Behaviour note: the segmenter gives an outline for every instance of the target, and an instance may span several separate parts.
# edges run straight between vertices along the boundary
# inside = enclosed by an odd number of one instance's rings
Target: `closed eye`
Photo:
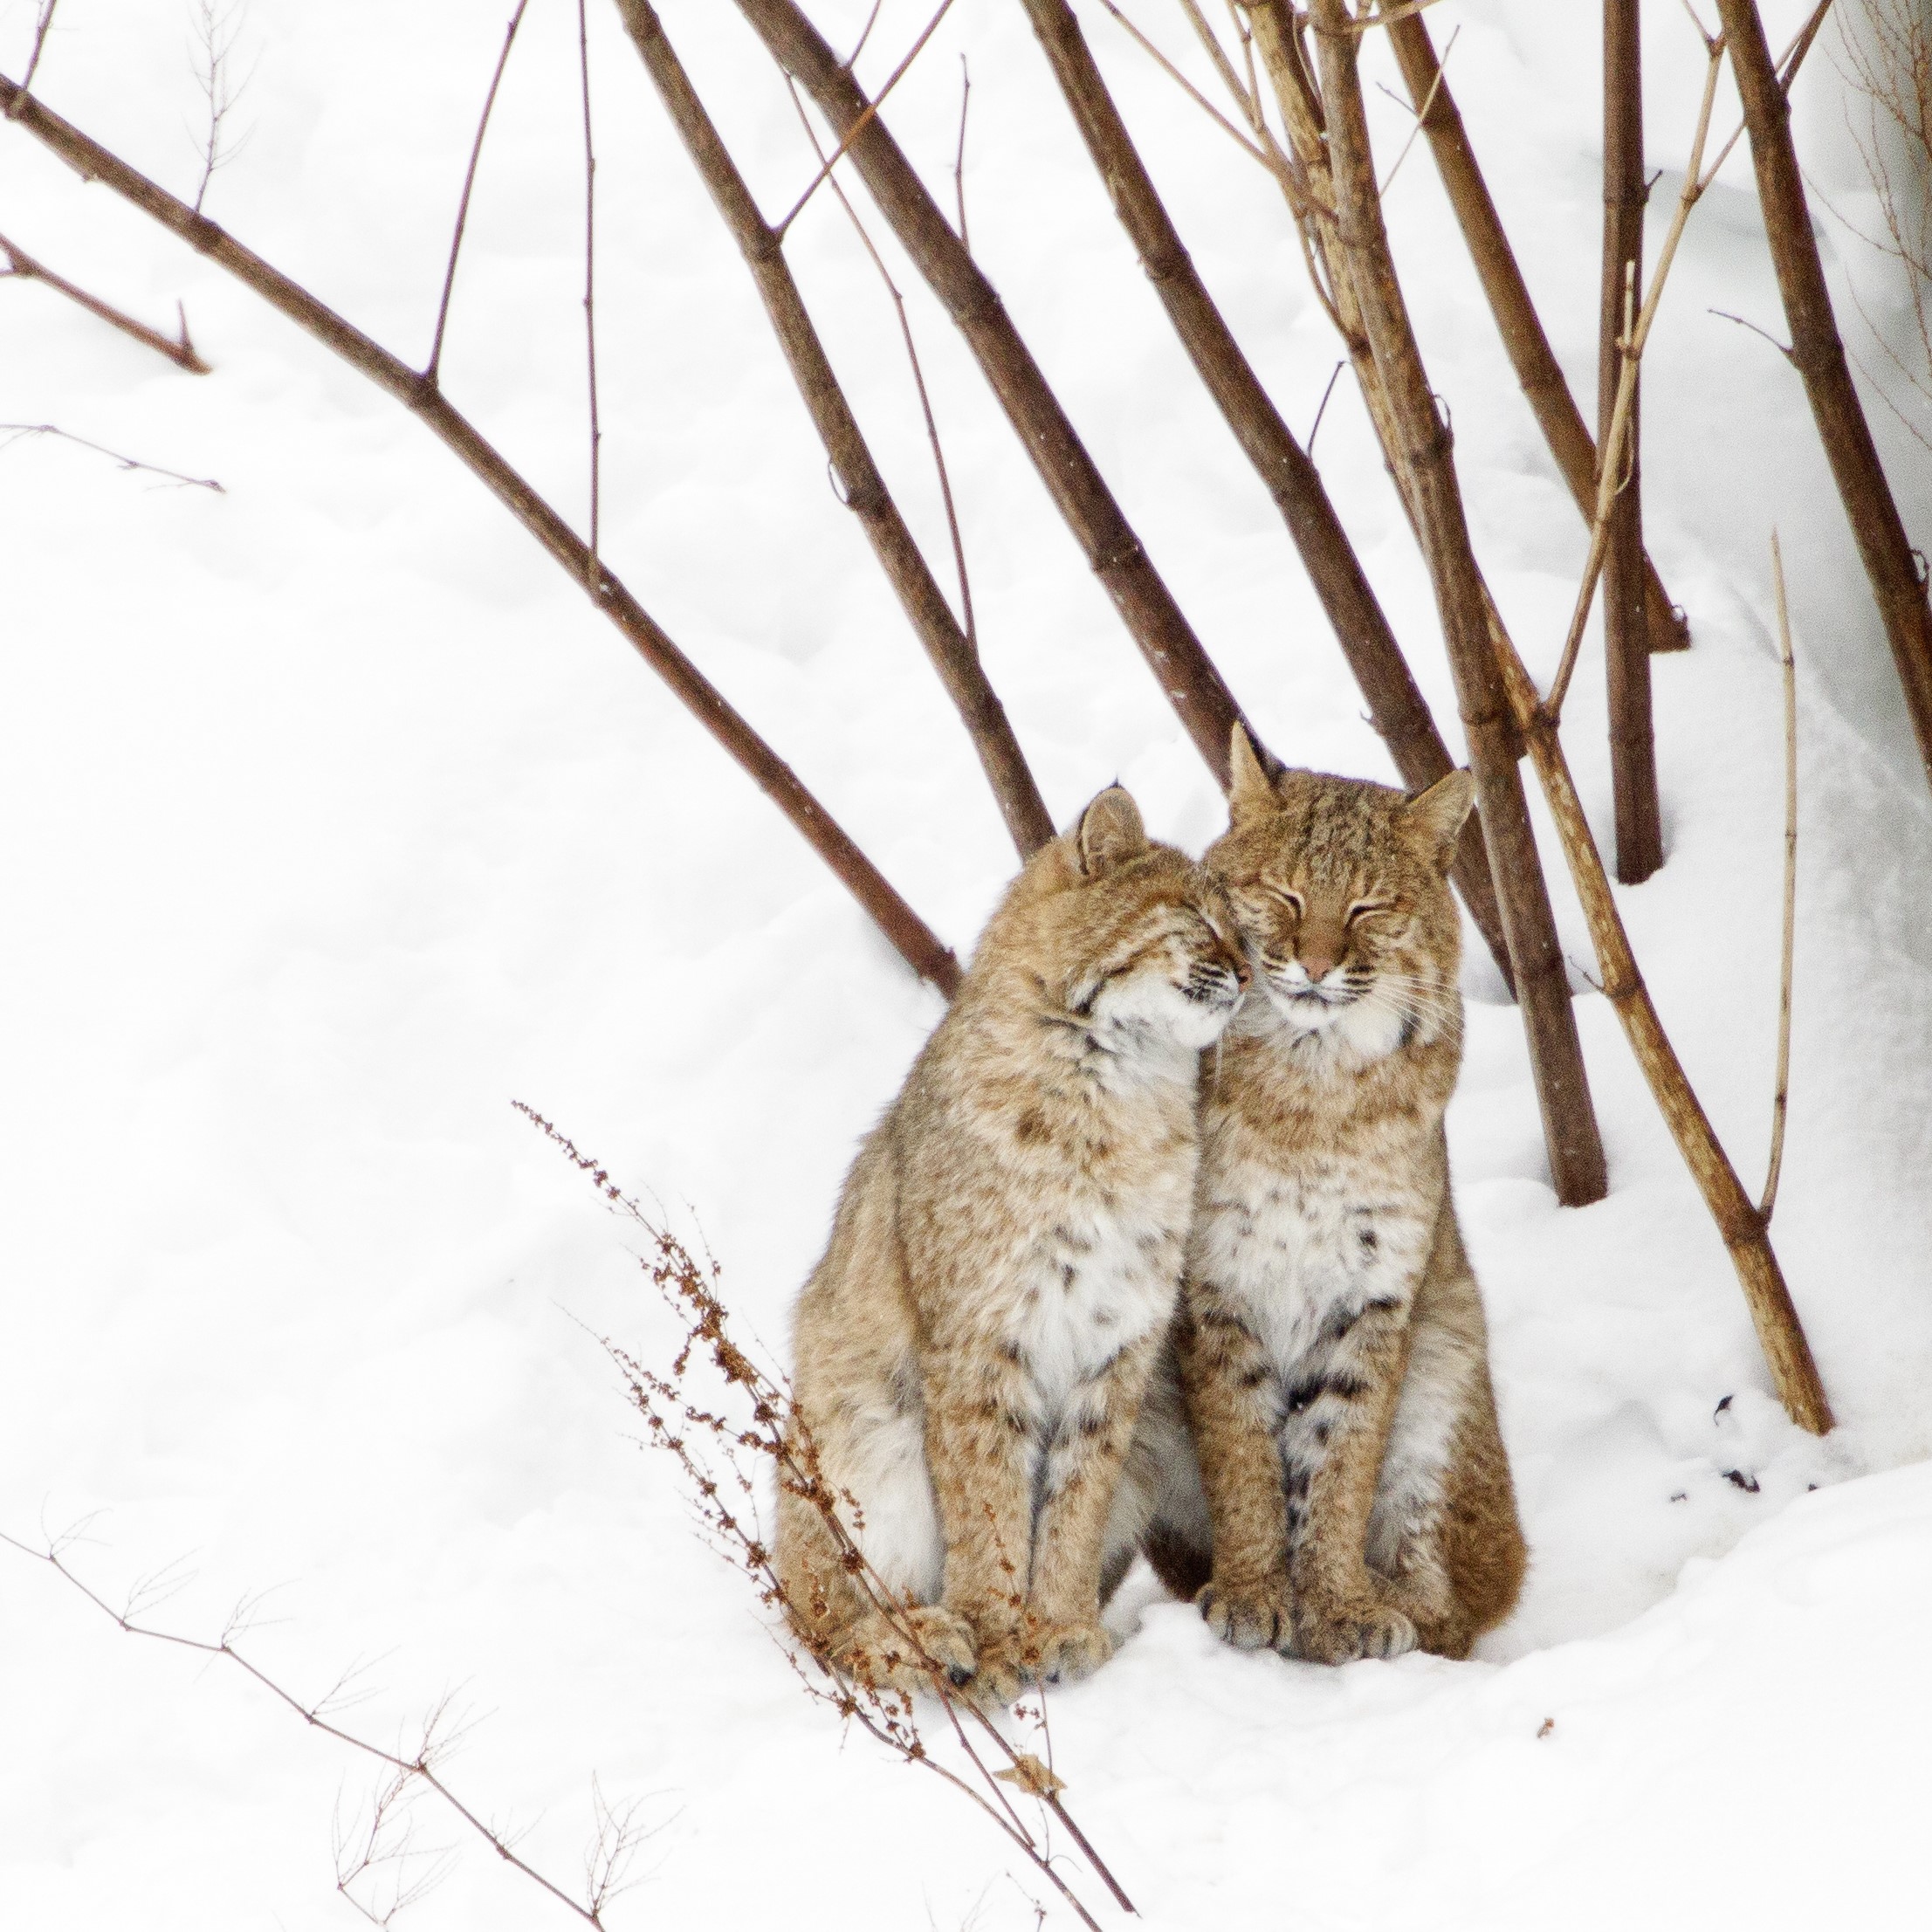
[[[1305,912],[1305,901],[1301,894],[1290,889],[1265,885],[1262,889],[1274,898],[1284,904],[1299,918]]]
[[[1394,910],[1392,902],[1379,901],[1357,902],[1350,907],[1347,915],[1347,922],[1351,925],[1358,918],[1370,917]]]

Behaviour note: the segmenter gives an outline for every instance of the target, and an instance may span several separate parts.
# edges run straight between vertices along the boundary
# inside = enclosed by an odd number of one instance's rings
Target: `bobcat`
[[[990,921],[952,1005],[849,1170],[826,1253],[803,1289],[794,1320],[794,1404],[825,1482],[877,1577],[904,1599],[925,1653],[979,1697],[1007,1701],[1026,1681],[1083,1676],[1112,1653],[1100,1605],[1131,1561],[1152,1494],[1145,1470],[1122,1479],[1143,1393],[1176,1304],[1196,1172],[1198,1059],[1235,1011],[1248,977],[1241,938],[1222,891],[1195,862],[1147,838],[1132,798],[1115,786],[1027,864]],[[815,1503],[781,1485],[774,1556],[788,1606],[803,1641],[836,1669],[893,1688],[920,1688],[927,1675],[848,1569]]]
[[[1421,1648],[1457,1658],[1514,1605],[1527,1560],[1491,1389],[1484,1314],[1451,1203],[1443,1116],[1460,1063],[1459,919],[1443,877],[1473,800],[1469,774],[1454,772],[1413,800],[1383,786],[1290,770],[1270,780],[1237,728],[1228,829],[1203,861],[1225,883],[1257,970],[1258,987],[1203,1074],[1201,1168],[1182,1301],[1165,1374],[1179,1379],[1188,1430],[1161,1429],[1162,1405],[1151,1401],[1142,1450],[1166,1468],[1166,1490],[1144,1541],[1155,1571],[1228,1641],[1330,1662]]]

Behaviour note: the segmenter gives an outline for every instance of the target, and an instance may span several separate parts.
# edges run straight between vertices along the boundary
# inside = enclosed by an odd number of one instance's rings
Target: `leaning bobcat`
[[[1237,728],[1229,828],[1204,861],[1226,883],[1262,982],[1203,1075],[1202,1165],[1173,1356],[1198,1461],[1178,1431],[1159,1447],[1171,1481],[1145,1546],[1158,1572],[1230,1642],[1332,1662],[1421,1648],[1457,1658],[1514,1605],[1527,1560],[1491,1391],[1484,1315],[1450,1200],[1443,1115],[1460,1062],[1459,921],[1443,877],[1473,798],[1468,774],[1454,772],[1413,801],[1382,786],[1293,771],[1269,781]],[[1145,1437],[1159,1434],[1161,1405],[1151,1403]]]
[[[1177,1299],[1197,1162],[1195,1097],[1200,1050],[1219,1037],[1248,978],[1240,935],[1220,890],[1196,863],[1146,838],[1133,800],[1117,786],[1100,794],[1076,826],[1032,857],[988,925],[955,1000],[848,1175],[828,1248],[801,1296],[794,1328],[794,1399],[825,1479],[878,1579],[918,1605],[911,1619],[927,1654],[978,1695],[1008,1699],[1026,1680],[1080,1677],[1111,1654],[1100,1601],[1130,1562],[1148,1502],[1145,1485],[1121,1480],[1144,1390]],[[788,1605],[804,1641],[837,1668],[878,1683],[918,1688],[924,1674],[849,1573],[815,1504],[781,1488],[775,1556]]]

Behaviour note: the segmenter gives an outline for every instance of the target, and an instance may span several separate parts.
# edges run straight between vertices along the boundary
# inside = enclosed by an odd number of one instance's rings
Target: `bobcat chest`
[[[1143,1200],[1110,1205],[1069,1205],[1025,1252],[1005,1326],[1007,1351],[1017,1359],[1031,1392],[1035,1424],[1049,1433],[1077,1391],[1105,1370],[1123,1349],[1138,1341],[1170,1317],[1178,1292],[1185,1204]]]
[[[1406,1299],[1426,1260],[1431,1223],[1419,1202],[1356,1163],[1317,1161],[1293,1172],[1247,1161],[1208,1176],[1190,1246],[1190,1268],[1236,1304],[1278,1368],[1285,1370],[1337,1339],[1353,1317],[1373,1302]]]

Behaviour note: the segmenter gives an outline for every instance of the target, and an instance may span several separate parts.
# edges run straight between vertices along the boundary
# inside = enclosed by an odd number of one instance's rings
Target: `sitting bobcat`
[[[1190,1427],[1143,1445],[1168,1468],[1167,1493],[1145,1540],[1152,1565],[1229,1642],[1332,1662],[1421,1648],[1457,1658],[1514,1605],[1527,1561],[1489,1377],[1485,1320],[1450,1198],[1443,1115],[1460,1063],[1459,919],[1444,877],[1474,796],[1468,774],[1454,772],[1414,800],[1382,786],[1290,770],[1270,781],[1237,728],[1228,830],[1204,859],[1227,886],[1262,982],[1203,1076],[1201,1175],[1172,1357]],[[1160,1435],[1161,1405],[1150,1404],[1145,1437]]]
[[[819,1472],[878,1580],[917,1605],[911,1619],[926,1654],[979,1697],[1008,1700],[1026,1681],[1083,1676],[1111,1654],[1100,1603],[1131,1561],[1150,1495],[1145,1483],[1121,1481],[1144,1391],[1174,1309],[1195,1181],[1198,1058],[1234,1014],[1248,976],[1239,933],[1220,890],[1196,863],[1147,839],[1134,801],[1117,786],[1100,793],[1072,830],[1033,856],[988,924],[953,1003],[847,1176],[828,1250],[801,1293],[794,1324],[795,1447],[808,1435]],[[896,1688],[920,1688],[928,1675],[847,1568],[817,1505],[781,1485],[774,1553],[788,1608],[805,1643],[840,1671]]]

